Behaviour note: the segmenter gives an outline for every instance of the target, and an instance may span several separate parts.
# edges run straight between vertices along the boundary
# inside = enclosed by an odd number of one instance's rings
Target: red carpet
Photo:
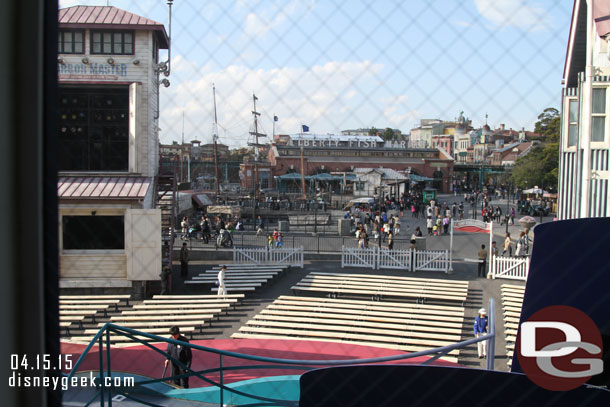
[[[260,339],[222,339],[220,340],[198,340],[191,342],[202,346],[244,354],[285,359],[304,360],[341,360],[371,358],[403,354],[404,352],[380,348],[339,343],[296,340]],[[133,347],[111,348],[111,369],[150,377],[161,378],[165,362],[162,355],[143,345],[131,346]],[[240,370],[225,372],[224,379],[226,383],[267,376],[302,374],[303,370],[265,368],[261,369]],[[219,356],[208,352],[194,351],[192,369],[197,370],[211,369],[219,367]],[[94,346],[78,369],[80,371],[99,370],[98,346]],[[77,361],[86,346],[61,342],[62,354],[72,354],[73,364]],[[236,366],[270,364],[231,357],[223,356],[223,367]],[[397,364],[417,364],[427,360],[427,356],[403,361],[391,362]],[[191,378],[190,387],[199,387],[209,385],[197,378]],[[454,363],[436,360],[435,365],[458,366]],[[218,382],[218,373],[205,376]],[[165,350],[166,344],[156,344],[157,348]],[[166,376],[171,376],[171,367],[169,367]],[[104,363],[106,363],[106,354],[104,353]]]

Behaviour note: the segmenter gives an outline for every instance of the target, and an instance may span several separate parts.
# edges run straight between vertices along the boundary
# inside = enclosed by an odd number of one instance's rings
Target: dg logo
[[[521,330],[516,345],[517,354],[520,365],[524,372],[532,382],[548,390],[559,391],[571,390],[582,385],[593,376],[603,372],[602,349],[602,340],[600,332],[593,320],[583,312],[575,308],[567,306],[551,306],[542,309],[535,313],[525,322],[521,324]]]

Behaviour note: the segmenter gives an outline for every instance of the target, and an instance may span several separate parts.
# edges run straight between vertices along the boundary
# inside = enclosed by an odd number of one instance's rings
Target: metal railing
[[[148,385],[186,377],[197,377],[207,384],[218,388],[218,403],[222,406],[225,402],[225,392],[259,401],[259,403],[248,402],[247,406],[298,406],[298,400],[285,400],[248,393],[225,385],[226,374],[242,370],[263,369],[281,369],[304,372],[319,367],[326,367],[381,363],[406,360],[424,356],[432,356],[420,365],[428,365],[456,349],[461,349],[479,342],[488,341],[486,366],[486,370],[493,370],[495,351],[495,318],[494,299],[489,300],[489,323],[490,331],[487,335],[463,341],[455,344],[417,352],[383,357],[346,360],[302,360],[274,358],[242,354],[179,341],[135,330],[110,323],[106,323],[98,332],[81,354],[70,372],[64,375],[69,383],[91,350],[97,343],[99,359],[99,369],[96,382],[97,390],[96,395],[85,406],[91,405],[99,399],[100,406],[112,406],[114,396],[121,395],[127,399],[154,407],[162,407],[137,398],[138,390]],[[196,371],[190,370],[186,374],[138,381],[134,383],[134,387],[125,388],[114,385],[114,380],[110,380],[110,386],[105,385],[105,378],[112,377],[111,333],[127,337],[145,346],[184,369],[188,367],[164,351],[152,345],[148,341],[171,343],[189,348],[193,351],[199,351],[218,355],[218,367]],[[265,364],[226,366],[222,360],[230,357]],[[218,375],[218,381],[211,378],[212,375]]]
[[[358,248],[358,240],[353,236],[343,236],[323,234],[321,233],[315,235],[302,233],[284,232],[283,245],[284,248],[297,248],[302,246],[304,251],[308,253],[341,253],[343,247]],[[268,230],[259,235],[251,232],[234,232],[232,236],[234,246],[253,247],[264,247],[268,246],[268,235],[272,232]],[[210,239],[207,245],[204,241],[197,238],[186,240],[189,249],[215,249],[214,239]],[[410,246],[410,239],[406,236],[403,238],[394,237],[394,250],[408,250]],[[387,248],[387,240],[385,237],[375,238],[370,237],[368,244],[369,247],[378,247]],[[177,238],[178,245],[182,246],[182,241]]]

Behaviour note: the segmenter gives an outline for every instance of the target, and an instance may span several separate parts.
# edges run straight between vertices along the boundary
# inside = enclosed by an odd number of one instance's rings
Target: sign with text
[[[75,79],[115,80],[127,77],[127,64],[108,64],[92,63],[88,64],[78,63],[74,64],[70,63],[58,64],[58,76],[60,80]]]

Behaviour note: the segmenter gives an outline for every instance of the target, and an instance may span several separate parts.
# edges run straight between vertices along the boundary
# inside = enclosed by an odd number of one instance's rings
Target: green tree
[[[556,191],[558,178],[559,150],[559,143],[548,143],[544,146],[540,145],[535,147],[525,156],[517,159],[511,175],[511,181],[517,186],[523,188],[531,188],[537,185],[543,189]]]
[[[378,131],[375,127],[371,127],[368,132],[369,136],[376,136],[378,132]]]
[[[394,131],[390,128],[386,128],[382,135],[382,138],[386,141],[394,140],[398,137],[397,136]]]
[[[546,141],[553,143],[559,142],[560,128],[560,115],[558,110],[554,108],[546,108],[538,117],[539,121],[535,123],[535,127],[534,132],[544,135]]]

